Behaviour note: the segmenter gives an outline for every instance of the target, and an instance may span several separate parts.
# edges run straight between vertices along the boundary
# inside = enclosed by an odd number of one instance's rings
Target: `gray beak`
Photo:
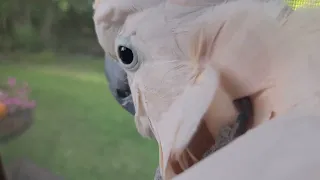
[[[109,88],[112,93],[112,94],[119,104],[130,113],[133,115],[135,114],[135,110],[131,94],[130,88],[128,84],[127,75],[125,71],[120,67],[118,63],[111,58],[106,56],[105,61],[105,66],[104,68],[106,77],[109,83]]]

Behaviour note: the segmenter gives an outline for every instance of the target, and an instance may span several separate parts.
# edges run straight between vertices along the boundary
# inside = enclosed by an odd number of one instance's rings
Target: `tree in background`
[[[45,49],[50,49],[56,51],[80,53],[86,53],[101,54],[102,52],[95,39],[95,35],[92,20],[92,0],[0,0],[0,51],[14,51],[18,50],[35,51],[41,51]]]

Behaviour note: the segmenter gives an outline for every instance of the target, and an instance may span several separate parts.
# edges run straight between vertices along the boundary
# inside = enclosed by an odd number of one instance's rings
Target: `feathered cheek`
[[[132,96],[136,114],[135,115],[135,121],[136,127],[140,135],[147,138],[155,138],[155,136],[153,132],[151,127],[149,118],[146,113],[145,106],[144,108],[143,100],[141,95],[141,91],[135,86],[131,86]]]

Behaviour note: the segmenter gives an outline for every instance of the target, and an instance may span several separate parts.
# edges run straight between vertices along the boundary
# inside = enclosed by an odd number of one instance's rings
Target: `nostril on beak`
[[[130,96],[131,93],[130,90],[128,90],[116,89],[116,93],[119,98],[125,98],[129,96]]]

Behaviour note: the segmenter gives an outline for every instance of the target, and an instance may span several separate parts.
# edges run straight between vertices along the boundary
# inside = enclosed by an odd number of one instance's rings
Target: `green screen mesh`
[[[286,0],[286,1],[289,5],[290,6],[295,10],[299,8],[308,7],[319,7],[320,5],[320,0]]]

